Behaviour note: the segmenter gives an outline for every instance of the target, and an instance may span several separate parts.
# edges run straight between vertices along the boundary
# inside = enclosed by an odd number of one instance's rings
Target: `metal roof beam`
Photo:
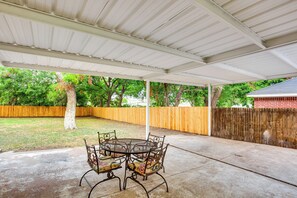
[[[50,14],[33,9],[10,3],[0,0],[0,12],[20,17],[22,18],[49,24],[55,26],[66,28],[72,30],[86,33],[95,36],[103,37],[104,38],[113,40],[131,45],[153,50],[185,58],[192,61],[200,63],[204,63],[204,60],[199,56],[172,48],[155,43],[142,39],[123,34],[118,32],[112,31],[96,26],[84,23],[77,21],[54,15],[55,14]]]
[[[3,62],[3,65],[7,67],[21,68],[28,69],[40,70],[44,71],[61,72],[77,74],[91,75],[94,76],[101,76],[117,78],[130,79],[137,80],[141,80],[141,78],[139,77],[132,76],[119,74],[109,73],[92,71],[86,70],[72,69],[60,67],[49,66],[45,66],[33,64],[14,63],[7,62]]]
[[[252,72],[238,68],[225,64],[221,63],[220,63],[213,65],[222,69],[230,71],[241,74],[252,77],[259,79],[266,79],[266,77],[262,75]]]
[[[48,57],[65,59],[90,63],[105,65],[112,67],[119,67],[123,68],[140,70],[153,72],[158,73],[164,73],[167,71],[165,70],[160,68],[156,68],[147,66],[132,64],[121,62],[102,59],[86,56],[67,53],[65,53],[54,51],[50,51],[43,49],[20,46],[11,45],[11,44],[0,43],[0,50],[16,52],[35,55],[44,56]]]
[[[261,37],[259,36],[248,27],[241,22],[222,8],[212,1],[206,0],[191,0],[194,1],[196,6],[203,9],[204,10],[210,15],[216,18],[220,21],[226,24],[230,27],[232,28],[251,41],[258,46],[263,49],[267,48],[266,47]]]

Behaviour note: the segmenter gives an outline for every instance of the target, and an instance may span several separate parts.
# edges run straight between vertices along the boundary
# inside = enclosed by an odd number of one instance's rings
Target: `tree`
[[[77,85],[79,81],[79,75],[69,74],[62,75],[60,72],[56,72],[58,83],[59,81],[59,87],[66,92],[67,98],[67,102],[64,120],[64,127],[67,131],[68,129],[72,130],[77,128],[76,125],[75,119],[76,109],[76,94],[75,85]]]
[[[0,105],[25,105],[38,106],[42,105],[46,106],[50,106],[54,105],[53,101],[49,100],[47,96],[51,89],[52,84],[57,82],[54,73],[34,70],[28,70],[18,69],[12,68],[0,67]]]

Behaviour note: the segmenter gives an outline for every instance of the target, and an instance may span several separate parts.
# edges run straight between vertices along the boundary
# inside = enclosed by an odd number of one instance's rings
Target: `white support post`
[[[148,139],[149,132],[150,128],[150,81],[146,81],[146,139]]]
[[[212,99],[211,95],[212,91],[211,93],[212,89],[211,84],[208,84],[208,136],[211,136],[211,99]]]

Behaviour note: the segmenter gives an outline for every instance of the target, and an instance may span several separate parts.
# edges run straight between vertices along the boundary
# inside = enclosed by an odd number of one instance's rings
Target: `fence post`
[[[146,139],[148,138],[150,127],[150,81],[146,81]]]
[[[208,136],[211,136],[211,98],[212,100],[211,93],[212,89],[211,84],[208,84]]]

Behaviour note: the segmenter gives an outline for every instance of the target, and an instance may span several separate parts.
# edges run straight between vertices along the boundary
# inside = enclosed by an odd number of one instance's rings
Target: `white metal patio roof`
[[[297,1],[285,0],[276,1],[258,0],[153,0],[25,0],[0,0],[0,59],[5,66],[77,73],[162,82],[203,86],[207,84],[216,85],[292,76],[297,76]]]

